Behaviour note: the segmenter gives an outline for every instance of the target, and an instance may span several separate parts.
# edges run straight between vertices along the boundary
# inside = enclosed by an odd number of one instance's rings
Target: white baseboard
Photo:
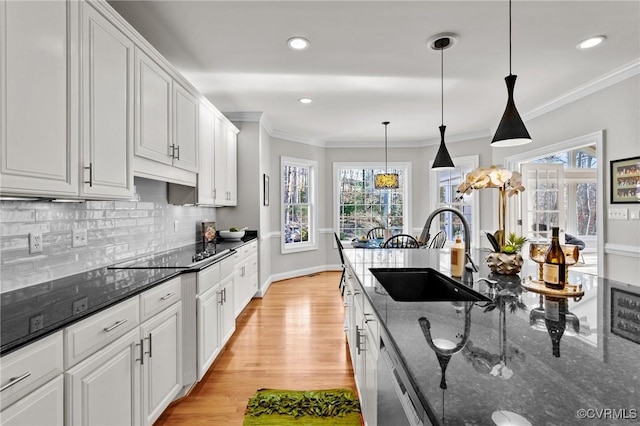
[[[604,252],[607,254],[612,254],[624,256],[629,257],[640,258],[640,247],[636,246],[617,244],[606,243],[604,246]]]
[[[282,280],[299,277],[321,272],[330,271],[339,271],[342,269],[340,265],[331,264],[329,265],[323,265],[307,268],[289,271],[281,273],[276,274],[272,274],[268,281],[269,283]]]

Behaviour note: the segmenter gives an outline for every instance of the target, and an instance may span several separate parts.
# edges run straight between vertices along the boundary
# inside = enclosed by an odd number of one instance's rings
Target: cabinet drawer
[[[139,325],[139,297],[134,297],[86,319],[65,329],[65,365],[67,369]]]
[[[181,279],[178,277],[152,289],[144,292],[140,296],[140,302],[141,322],[143,322],[175,303],[181,299]]]
[[[198,273],[197,286],[197,294],[202,295],[217,284],[218,284],[221,278],[221,263],[226,261],[222,261],[210,266],[203,270]]]
[[[252,253],[257,252],[257,241],[253,241],[253,242],[244,245],[238,248],[237,250],[240,255],[241,259],[242,260],[248,256]]]
[[[62,331],[58,332],[2,357],[0,364],[1,409],[11,404],[63,372],[63,338]]]
[[[238,253],[225,259],[220,262],[220,279],[224,279],[233,273],[235,266],[238,262],[240,258],[239,254]]]
[[[251,276],[258,273],[258,258],[257,253],[253,253],[250,257],[247,263],[246,270],[246,274],[247,276]]]

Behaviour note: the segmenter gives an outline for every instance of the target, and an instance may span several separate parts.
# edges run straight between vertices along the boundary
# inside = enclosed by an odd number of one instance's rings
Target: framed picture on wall
[[[633,157],[624,159],[611,161],[611,189],[611,204],[632,203],[640,203],[640,157]]]
[[[611,288],[611,332],[614,334],[636,343],[640,344],[640,294],[631,293],[620,289]]]
[[[267,174],[263,174],[263,205],[265,206],[269,206],[269,177]]]

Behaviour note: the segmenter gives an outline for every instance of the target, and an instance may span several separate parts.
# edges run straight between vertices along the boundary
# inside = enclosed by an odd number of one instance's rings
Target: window
[[[281,157],[281,189],[282,211],[281,243],[282,253],[296,252],[317,249],[316,203],[315,205],[317,162],[308,160],[285,157]]]
[[[474,197],[475,191],[468,195],[464,195],[460,200],[456,199],[458,195],[456,191],[459,184],[465,179],[465,175],[478,167],[478,156],[466,156],[452,159],[455,165],[454,169],[431,171],[431,210],[441,207],[452,207],[462,212],[470,227],[472,246],[479,247],[478,237],[479,226],[476,220],[478,216],[478,207]],[[430,235],[432,236],[441,229],[446,233],[447,241],[455,241],[455,233],[459,231],[464,239],[462,222],[459,217],[449,212],[440,214],[431,225]],[[432,161],[428,166],[431,167]]]
[[[336,210],[334,217],[334,229],[337,229],[341,240],[348,241],[358,237],[365,236],[369,230],[375,227],[383,227],[392,230],[392,234],[409,233],[409,218],[408,213],[410,209],[408,203],[409,183],[407,178],[410,174],[410,163],[389,164],[388,172],[399,174],[399,188],[386,190],[374,189],[374,175],[385,172],[383,165],[376,163],[334,163],[335,190]]]
[[[585,237],[597,235],[596,176],[598,164],[597,165],[596,148],[594,144],[566,151],[560,152],[531,161],[537,164],[562,164],[564,168],[564,194],[565,203],[564,208],[567,213],[565,217],[566,222],[560,226],[572,234]]]

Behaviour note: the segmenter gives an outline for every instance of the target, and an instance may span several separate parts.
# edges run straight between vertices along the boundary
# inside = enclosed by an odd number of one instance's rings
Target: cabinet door
[[[23,398],[0,413],[0,417],[4,426],[36,426],[40,425],[55,426],[64,426],[64,383],[62,373],[54,379]]]
[[[198,125],[199,129],[198,142],[199,149],[198,152],[198,182],[197,186],[198,194],[197,204],[201,205],[214,205],[214,198],[213,194],[214,184],[214,157],[213,153],[215,136],[215,114],[202,102],[199,109],[199,116]]]
[[[151,425],[160,415],[178,393],[182,386],[181,376],[182,372],[182,312],[180,303],[176,303],[142,325],[141,329],[144,345],[144,362],[142,366],[142,400],[143,426]]]
[[[84,182],[81,186],[83,195],[116,198],[131,198],[133,191],[132,155],[133,151],[133,43],[110,22],[88,4],[84,2],[82,25],[82,111]]]
[[[214,192],[215,204],[219,206],[227,205],[228,201],[227,174],[227,145],[226,141],[227,135],[226,125],[222,119],[216,116],[215,121],[214,159]]]
[[[220,351],[221,347],[220,342],[221,342],[220,333],[221,323],[219,319],[220,313],[219,307],[222,300],[222,295],[219,286],[214,287],[198,298],[197,305],[197,317],[198,353],[198,382],[205,375]]]
[[[226,139],[227,143],[226,159],[227,169],[227,190],[228,192],[227,205],[233,206],[237,206],[237,135],[233,129],[227,126],[227,135]]]
[[[197,155],[198,125],[198,102],[195,97],[178,83],[174,81],[173,85],[174,89],[174,102],[173,106],[174,114],[174,135],[173,139],[174,143],[174,157],[173,166],[194,172],[198,171]]]
[[[46,1],[36,2],[14,1],[0,1],[0,102],[0,193],[22,195],[63,195],[70,196],[78,194],[78,135],[73,120],[77,120],[77,64],[77,55],[67,34],[77,33],[77,21],[73,19],[79,4],[74,1]]]
[[[81,426],[90,425],[116,425],[123,426],[140,424],[140,378],[141,344],[139,337],[139,329],[137,328],[127,334],[65,373],[66,389],[66,421],[68,426],[75,425]]]
[[[364,417],[366,424],[373,425],[377,424],[377,351],[376,345],[380,342],[376,342],[374,337],[366,330],[365,351],[364,374],[364,393],[361,397],[364,407]],[[366,323],[362,326],[367,329]]]
[[[172,121],[171,109],[172,77],[152,59],[136,47],[135,53],[136,77],[136,116],[135,155],[166,164],[172,164],[171,141],[172,133],[171,129]]]
[[[235,322],[234,299],[234,280],[232,275],[221,283],[222,300],[220,320],[221,324],[221,348],[226,343],[235,331]]]

